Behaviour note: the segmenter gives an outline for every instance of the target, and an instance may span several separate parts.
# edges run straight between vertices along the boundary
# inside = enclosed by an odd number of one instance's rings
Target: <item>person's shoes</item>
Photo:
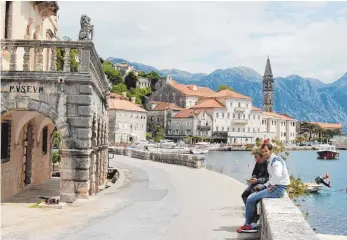
[[[258,228],[255,226],[253,227],[252,225],[248,224],[249,225],[244,225],[238,228],[237,231],[239,233],[254,233],[258,232]]]

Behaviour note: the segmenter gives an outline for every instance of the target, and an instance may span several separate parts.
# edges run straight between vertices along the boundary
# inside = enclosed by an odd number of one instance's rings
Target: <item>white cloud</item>
[[[317,78],[327,82],[335,80],[347,71],[347,50],[346,46],[347,38],[347,18],[342,16],[338,18],[311,18],[312,14],[326,6],[327,2],[320,2],[316,4],[304,3],[278,3],[274,4],[263,2],[83,2],[60,2],[60,20],[61,36],[77,37],[79,29],[79,19],[82,14],[86,14],[90,16],[95,27],[95,41],[99,54],[104,57],[118,57],[154,66],[160,69],[165,68],[176,68],[192,72],[203,72],[208,73],[216,69],[225,68],[242,65],[250,67],[262,74],[264,70],[267,55],[270,55],[274,74],[278,76],[285,76],[291,74],[297,74],[307,77]]]

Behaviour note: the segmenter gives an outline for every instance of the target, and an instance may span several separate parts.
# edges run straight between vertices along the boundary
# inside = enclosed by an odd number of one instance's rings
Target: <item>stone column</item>
[[[63,149],[65,150],[60,150],[61,158],[61,165],[60,198],[61,202],[72,202],[79,198],[89,198],[89,188],[90,183],[89,179],[90,157],[90,150],[67,150]]]
[[[95,184],[96,177],[95,173],[96,169],[96,157],[95,152],[92,152],[90,156],[90,165],[89,170],[90,182],[89,195],[94,195],[96,193]]]

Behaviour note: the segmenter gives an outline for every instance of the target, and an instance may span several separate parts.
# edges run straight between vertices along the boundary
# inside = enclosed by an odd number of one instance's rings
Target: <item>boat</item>
[[[323,145],[319,145],[319,148],[317,152],[318,156],[318,159],[322,159],[326,160],[335,159],[339,156],[339,154],[336,150],[336,147],[334,145],[322,144]]]
[[[323,187],[322,185],[314,183],[306,183],[305,182],[306,188],[307,186],[306,191],[310,193],[315,192],[316,192],[320,191]]]
[[[199,154],[205,154],[209,152],[209,143],[207,142],[198,142],[197,144],[196,142],[196,147],[191,149],[191,153],[196,154],[194,155]]]
[[[176,147],[178,145],[173,142],[175,141],[164,139],[160,141],[158,145],[159,145],[160,148],[165,148],[172,149]]]

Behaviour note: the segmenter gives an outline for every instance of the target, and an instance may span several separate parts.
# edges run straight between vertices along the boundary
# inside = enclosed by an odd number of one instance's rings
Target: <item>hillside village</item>
[[[122,75],[123,82],[112,87],[112,93],[110,99],[110,111],[119,112],[116,118],[110,118],[109,142],[113,144],[128,143],[135,143],[153,138],[159,140],[164,138],[179,141],[183,140],[188,143],[203,141],[223,143],[235,145],[242,145],[255,144],[257,139],[274,139],[287,143],[293,143],[321,138],[323,129],[331,137],[341,131],[342,124],[314,123],[302,123],[284,113],[277,113],[273,111],[274,99],[273,91],[274,85],[270,59],[267,59],[263,81],[264,109],[253,106],[251,97],[240,94],[227,86],[222,86],[216,91],[206,87],[201,87],[194,84],[185,85],[179,83],[169,75],[165,77],[160,76],[154,71],[147,73],[137,70],[128,63],[115,64],[114,69]],[[120,104],[125,101],[130,101],[133,105],[125,104]],[[142,94],[134,94],[136,90],[142,90]],[[319,124],[319,130],[311,128]],[[146,122],[142,121],[146,114]]]

